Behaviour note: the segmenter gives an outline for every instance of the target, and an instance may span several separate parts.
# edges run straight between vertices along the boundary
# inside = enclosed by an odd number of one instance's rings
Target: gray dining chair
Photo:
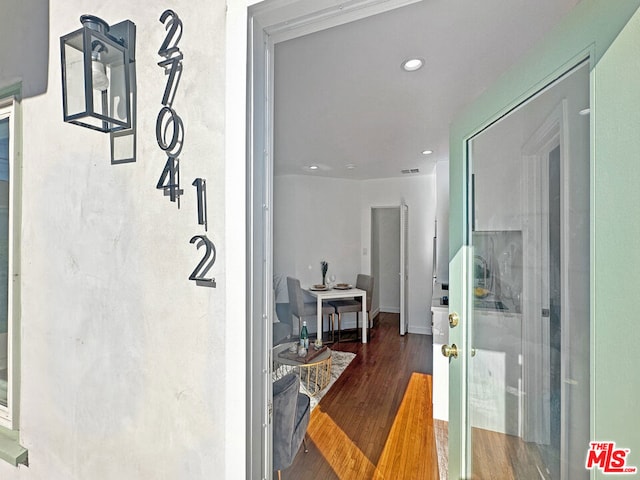
[[[356,335],[358,339],[360,313],[362,312],[362,306],[361,297],[357,297],[353,299],[335,300],[329,302],[334,308],[338,317],[338,342],[341,342],[341,318],[343,313],[356,313]],[[369,327],[371,304],[373,293],[374,283],[374,279],[371,275],[359,274],[357,276],[356,287],[366,291],[366,294],[367,332],[369,332]]]
[[[302,320],[305,317],[312,317],[316,318],[317,314],[317,302],[304,302],[304,295],[298,279],[291,277],[287,277],[287,284],[289,300],[290,310],[291,315],[297,317],[299,325],[298,334],[301,330]],[[334,321],[335,309],[327,302],[323,302],[322,312],[323,318],[323,328],[324,326],[324,315],[328,316],[332,334],[331,341],[334,341],[334,336],[335,328]],[[318,332],[318,338],[322,339],[322,332]]]

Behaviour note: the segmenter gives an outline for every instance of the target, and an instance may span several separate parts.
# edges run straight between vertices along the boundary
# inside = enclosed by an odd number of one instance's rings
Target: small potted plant
[[[326,276],[328,269],[328,262],[324,261],[321,261],[322,285],[326,285]]]

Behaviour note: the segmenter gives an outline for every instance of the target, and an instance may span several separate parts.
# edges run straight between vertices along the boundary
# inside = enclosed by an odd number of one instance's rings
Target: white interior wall
[[[300,175],[289,175],[274,177],[274,275],[294,276],[299,279],[303,288],[322,282],[320,262],[324,260],[328,262],[327,280],[334,275],[337,282],[355,283],[360,264],[359,254],[360,248],[360,182],[351,180],[338,179]],[[315,322],[308,322],[309,331],[315,332]],[[306,301],[316,301],[310,295]]]
[[[408,242],[408,261],[409,333],[431,334],[431,319],[430,308],[432,292],[433,241],[436,210],[436,177],[432,174],[416,176],[362,181],[362,201],[361,228],[362,248],[369,250],[371,242],[370,208],[376,206],[385,206],[400,205],[403,199],[408,206],[409,237]],[[364,253],[361,257],[361,269],[366,272],[370,270],[370,257]]]
[[[303,232],[298,221],[299,217],[304,216],[303,207],[297,197],[297,192],[295,178],[275,176],[273,180],[273,262],[273,275],[279,275],[299,277],[302,273],[297,271],[296,266],[297,252]]]
[[[444,284],[448,284],[449,280],[449,161],[438,161],[436,165],[437,212],[437,255],[436,278],[439,283]]]
[[[362,181],[358,181],[302,175],[287,175],[274,177],[274,274],[295,272],[303,286],[321,282],[320,261],[324,259],[329,262],[329,275],[336,274],[336,281],[355,282],[357,273],[371,273],[371,207],[399,205],[404,198],[409,207],[409,282],[409,332],[431,334],[430,306],[432,291],[432,242],[436,209],[435,175]],[[355,326],[355,315],[344,315],[346,327]]]
[[[301,175],[295,176],[274,177],[274,273],[293,274],[299,278],[303,286],[322,282],[320,261],[326,260],[329,265],[327,276],[335,275],[336,281],[354,283],[358,272],[359,232],[359,181],[322,178]]]

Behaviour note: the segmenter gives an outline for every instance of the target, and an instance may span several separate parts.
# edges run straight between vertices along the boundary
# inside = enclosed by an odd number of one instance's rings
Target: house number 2
[[[182,74],[183,68],[183,55],[178,46],[183,30],[183,25],[177,14],[171,10],[165,10],[158,20],[165,26],[166,36],[158,51],[159,55],[164,58],[157,64],[164,69],[167,80],[162,99],[162,107],[158,115],[156,123],[156,138],[158,145],[167,155],[166,163],[156,185],[172,202],[176,202],[180,209],[180,197],[184,192],[180,187],[180,161],[179,156],[184,146],[184,123],[173,107],[173,103]],[[216,257],[215,244],[204,234],[193,236],[189,241],[199,249],[204,246],[204,255],[189,277],[197,286],[216,287],[215,278],[206,276],[215,263]],[[196,186],[197,204],[197,223],[203,226],[207,232],[206,180],[202,178],[196,178],[191,185]]]

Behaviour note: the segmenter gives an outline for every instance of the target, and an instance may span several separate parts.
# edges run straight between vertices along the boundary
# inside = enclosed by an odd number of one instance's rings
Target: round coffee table
[[[331,350],[328,348],[306,363],[305,362],[279,356],[280,352],[287,352],[292,344],[297,344],[297,342],[291,342],[278,345],[273,349],[273,359],[274,367],[273,371],[274,381],[291,372],[295,372],[300,376],[301,382],[311,397],[315,396],[330,383],[331,377]]]

